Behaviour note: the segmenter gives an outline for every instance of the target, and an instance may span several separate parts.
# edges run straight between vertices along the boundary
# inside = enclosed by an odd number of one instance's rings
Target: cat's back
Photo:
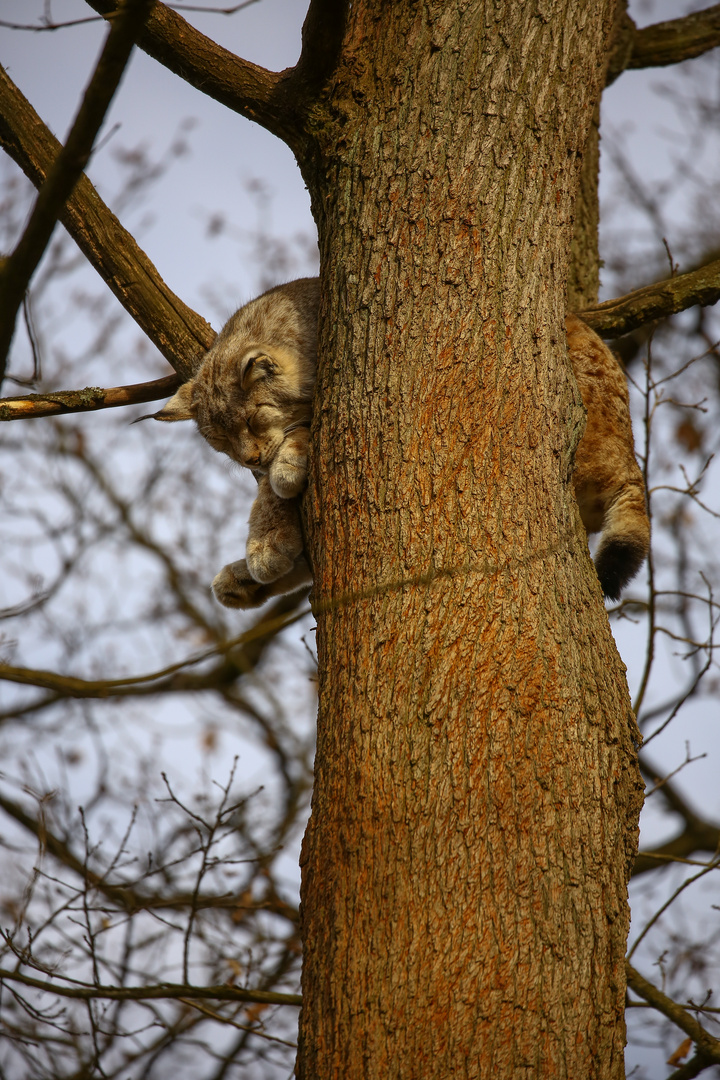
[[[216,346],[221,349],[237,347],[240,342],[256,343],[269,347],[288,349],[305,358],[314,365],[316,360],[317,325],[319,301],[319,280],[315,278],[303,278],[276,286],[262,294],[239,309],[224,326],[217,339]]]

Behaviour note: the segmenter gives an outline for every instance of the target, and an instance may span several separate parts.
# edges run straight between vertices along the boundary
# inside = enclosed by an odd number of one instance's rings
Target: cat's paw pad
[[[257,582],[265,584],[272,583],[292,569],[295,560],[273,542],[273,534],[268,534],[260,539],[248,540],[246,551],[246,565],[253,579]]]
[[[307,458],[303,456],[296,456],[285,458],[279,456],[273,463],[269,471],[270,484],[274,492],[281,498],[292,498],[300,493],[306,484],[307,476]]]
[[[248,569],[246,560],[242,559],[234,563],[226,565],[216,576],[212,582],[211,587],[216,599],[224,606],[230,608],[248,609],[258,607],[265,601],[267,594],[267,588],[252,577]]]

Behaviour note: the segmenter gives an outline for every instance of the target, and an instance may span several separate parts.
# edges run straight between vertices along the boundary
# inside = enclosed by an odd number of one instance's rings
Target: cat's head
[[[308,373],[300,355],[291,349],[242,343],[221,336],[209,352],[197,374],[180,388],[154,418],[163,421],[195,420],[200,432],[212,447],[238,463],[257,472],[266,473],[282,443],[291,430],[310,424],[314,372]]]

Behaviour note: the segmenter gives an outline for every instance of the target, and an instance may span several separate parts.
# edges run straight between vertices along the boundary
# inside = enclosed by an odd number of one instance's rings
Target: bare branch
[[[32,394],[21,397],[0,399],[0,421],[34,418],[52,415],[94,411],[157,400],[172,394],[182,382],[177,374],[153,381],[106,389],[90,387],[75,391],[62,391],[44,394]]]
[[[240,1024],[230,1018],[215,1012],[209,1008],[198,1003],[185,998],[180,998],[182,1002],[190,1005],[204,1015],[218,1022],[232,1027],[240,1031],[252,1034],[256,1037],[289,1047],[293,1049],[297,1049],[297,1044],[265,1033],[261,1030],[252,1026]]]
[[[625,70],[671,65],[699,56],[720,45],[720,5],[714,5],[699,12],[639,29],[625,11],[620,11],[611,46],[606,81],[609,86]]]
[[[113,680],[87,680],[54,672],[20,667],[0,663],[0,679],[19,684],[28,685],[51,690],[65,697],[106,699],[111,697],[140,695],[221,688],[249,671],[257,662],[257,643],[274,638],[280,631],[303,617],[307,612],[293,612],[302,593],[297,592],[282,598],[247,631],[231,641],[161,670],[143,675]],[[207,673],[195,676],[181,673],[184,668],[204,662],[219,653],[226,655],[223,662]],[[249,655],[245,652],[247,645],[254,646]]]
[[[168,288],[153,264],[100,198],[88,178],[82,175],[59,217],[85,255],[121,303],[163,355],[184,379],[190,377],[216,336],[211,327]],[[61,146],[4,71],[0,67],[0,143],[36,187],[43,185]]]
[[[18,31],[44,32],[45,31],[53,32],[58,30],[100,21],[94,17],[86,17],[84,18],[73,19],[62,22],[57,22],[45,21],[43,18],[38,24],[17,23],[6,20],[0,20],[0,27]]]
[[[0,18],[0,27],[21,31],[42,32],[52,32],[90,23],[96,23],[100,21],[97,16],[73,19],[60,22],[52,21],[44,14],[38,23],[16,23]],[[207,14],[220,14],[230,16],[260,1],[258,0],[244,0],[229,7],[211,7],[183,4],[170,4],[174,10],[182,10]]]
[[[627,955],[629,961],[640,944],[664,913],[675,901],[682,892],[688,887],[720,867],[720,859],[715,858],[701,868],[698,873],[686,879],[674,891],[647,922],[635,940]]]
[[[702,1052],[698,1052],[686,1063],[672,1073],[665,1080],[691,1080],[705,1070],[710,1067],[713,1062],[706,1057]]]
[[[123,987],[57,984],[49,980],[39,980],[15,971],[0,969],[0,982],[18,983],[64,997],[89,1001],[98,999],[124,1001],[188,999],[203,999],[252,1002],[256,1003],[299,1006],[303,1003],[300,995],[265,991],[254,991],[227,985],[211,987],[198,987],[180,984],[162,984],[155,986]]]
[[[348,0],[312,0],[304,23],[301,55],[295,67],[279,73],[272,72],[242,59],[202,34],[168,6],[158,0],[138,41],[139,47],[190,84],[232,110],[264,127],[287,143],[299,157],[309,137],[303,119],[311,100],[315,98],[331,74],[339,58],[346,24]],[[105,17],[110,17],[117,9],[117,0],[87,0],[90,6]]]
[[[17,313],[30,280],[49,243],[61,210],[87,165],[95,139],[122,77],[137,35],[150,10],[151,0],[125,0],[112,24],[102,51],[65,144],[58,154],[38,195],[35,205],[22,235],[11,256],[0,262],[0,384],[4,376],[7,356],[13,335]]]
[[[670,779],[664,776],[663,770],[658,769],[655,765],[649,762],[647,756],[644,752],[640,754],[639,763],[643,775],[655,785],[657,790],[661,793],[668,804],[669,809],[681,815],[686,822],[693,824],[700,820],[680,794]]]
[[[37,839],[43,849],[59,863],[77,875],[87,888],[93,889],[119,908],[131,913],[139,911],[180,910],[193,906],[197,909],[228,910],[236,921],[242,916],[262,910],[284,918],[297,928],[299,920],[298,910],[277,895],[272,888],[261,900],[244,894],[240,896],[233,892],[218,894],[197,894],[174,892],[165,895],[141,890],[131,883],[113,883],[107,879],[107,871],[101,874],[91,869],[85,860],[78,858],[67,844],[50,829],[46,820],[34,817],[18,803],[0,793],[0,809]]]
[[[696,827],[686,826],[680,834],[666,843],[654,849],[637,853],[633,867],[632,876],[636,877],[651,870],[655,870],[668,861],[684,861],[687,856],[699,851],[716,852],[720,841],[720,829],[709,823],[702,822]]]
[[[675,19],[655,24],[636,31],[627,67],[634,69],[670,65],[696,57],[720,45],[720,3],[700,11]]]
[[[687,309],[696,305],[711,306],[720,298],[720,258],[694,271],[676,276],[634,291],[625,295],[588,308],[581,312],[582,319],[603,337],[611,339],[622,336],[640,326]]]
[[[698,1049],[699,1055],[703,1056],[709,1063],[720,1063],[720,1041],[709,1034],[695,1018],[684,1008],[658,989],[641,975],[626,960],[626,974],[629,987],[692,1038]]]

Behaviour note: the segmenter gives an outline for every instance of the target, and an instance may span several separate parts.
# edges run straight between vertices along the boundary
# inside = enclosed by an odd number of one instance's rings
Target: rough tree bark
[[[601,86],[613,11],[609,0],[499,5],[489,0],[360,1],[352,4],[340,67],[309,119],[315,151],[303,163],[319,226],[324,304],[314,450],[307,511],[315,584],[320,682],[317,761],[312,816],[304,844],[302,898],[305,956],[298,1074],[301,1080],[478,1077],[610,1078],[623,1076],[625,960],[627,892],[642,790],[633,744],[636,734],[621,661],[617,655],[570,487],[572,454],[584,422],[565,357],[563,315],[578,166]]]

